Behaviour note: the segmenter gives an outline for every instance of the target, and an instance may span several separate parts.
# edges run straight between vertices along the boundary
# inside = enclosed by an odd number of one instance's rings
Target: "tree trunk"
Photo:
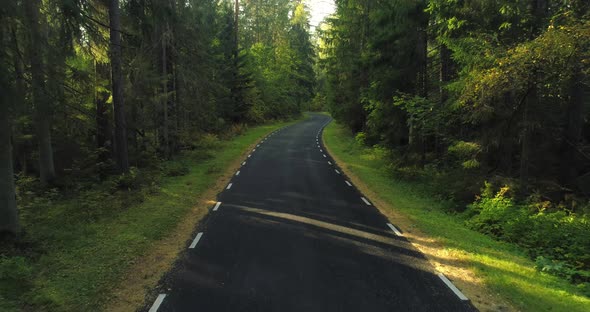
[[[128,172],[129,166],[127,140],[124,104],[123,89],[122,63],[120,29],[119,0],[110,0],[109,12],[110,28],[110,54],[112,70],[112,92],[115,120],[115,149],[117,164],[121,172]]]
[[[509,176],[513,174],[513,166],[514,140],[509,138],[513,137],[512,133],[513,129],[511,122],[507,122],[505,128],[503,132],[505,139],[500,142],[500,147],[499,149],[501,154],[500,156],[499,165],[501,169],[505,174]],[[503,97],[504,105],[506,107],[512,107],[514,99],[512,92],[506,92]]]
[[[428,40],[427,33],[425,29],[419,28],[418,33],[417,54],[419,59],[418,62],[418,95],[424,98],[428,98],[428,76],[427,65],[428,67],[427,58],[427,46]],[[416,143],[418,144],[417,148],[420,155],[420,164],[423,168],[426,162],[426,137],[424,133],[417,133]]]
[[[578,176],[577,172],[578,162],[578,151],[577,147],[581,138],[583,122],[583,113],[584,93],[583,84],[584,78],[579,65],[580,61],[575,61],[570,82],[570,94],[566,114],[566,126],[564,130],[562,148],[562,158],[561,165],[562,183],[571,186],[575,184],[575,180]]]
[[[235,0],[235,10],[234,15],[235,13],[234,21],[235,25],[234,34],[234,56],[237,62],[238,51],[239,47],[239,0]]]
[[[530,110],[537,106],[538,98],[538,93],[536,85],[533,85],[531,90],[524,102],[523,115],[522,125],[521,142],[520,169],[520,183],[521,189],[524,193],[528,187],[529,170],[530,162]]]
[[[162,132],[163,134],[162,147],[165,159],[170,157],[169,125],[168,110],[168,72],[167,68],[168,64],[167,59],[167,40],[166,40],[168,29],[167,21],[162,34],[161,42],[162,52],[161,56],[162,74],[162,105],[163,117]]]
[[[7,233],[16,234],[19,228],[15,194],[12,155],[11,134],[11,130],[8,113],[8,102],[9,98],[6,93],[7,83],[3,72],[2,90],[1,95],[2,99],[0,103],[0,233],[9,232]]]
[[[12,98],[9,92],[10,84],[8,80],[8,73],[3,67],[0,71],[0,100],[0,234],[4,233],[15,234],[19,231],[18,216],[15,194],[12,155],[11,136],[11,130],[9,114],[9,102]],[[0,46],[5,48],[5,30],[4,25],[0,25]],[[6,19],[0,19],[2,23]]]
[[[36,129],[39,146],[39,165],[41,182],[45,185],[51,183],[55,176],[50,120],[51,116],[51,109],[48,95],[45,86],[43,44],[46,41],[41,32],[40,23],[39,0],[32,0],[28,1],[24,1],[25,7],[25,12],[29,25],[30,34],[29,55],[31,66],[31,79],[33,97],[33,101],[35,108],[35,117]]]
[[[442,42],[440,49],[440,78],[439,76],[440,81],[440,85],[439,89],[440,95],[440,105],[444,104],[448,99],[448,93],[445,87],[450,82],[452,75],[452,67],[451,52],[446,45]]]
[[[110,72],[108,64],[96,61],[95,62],[95,94],[96,116],[96,147],[103,150],[99,152],[98,161],[103,162],[107,161],[110,155],[112,155],[112,141],[111,143],[112,132],[110,124],[111,115],[110,115],[107,103],[110,93],[103,88],[105,87],[101,82],[108,79]]]

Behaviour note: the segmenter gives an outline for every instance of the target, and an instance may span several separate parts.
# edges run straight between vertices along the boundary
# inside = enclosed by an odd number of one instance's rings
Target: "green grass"
[[[133,191],[111,195],[107,192],[89,193],[95,195],[82,198],[77,197],[33,204],[21,210],[23,227],[27,230],[26,239],[31,245],[23,258],[19,256],[0,257],[0,311],[22,310],[41,311],[93,311],[102,308],[112,288],[120,282],[122,274],[153,244],[170,233],[196,203],[198,196],[214,185],[215,181],[225,173],[227,167],[244,153],[246,149],[264,135],[289,123],[280,122],[251,128],[243,134],[226,141],[217,140],[208,146],[186,154],[165,164],[174,168],[179,162],[190,169],[186,175],[171,177],[162,177],[157,184]],[[87,211],[89,206],[105,211]],[[118,210],[111,207],[125,207]]]
[[[330,151],[346,165],[352,173],[389,205],[407,217],[424,233],[442,242],[448,252],[458,261],[463,263],[484,281],[485,285],[520,310],[527,311],[590,311],[590,299],[584,296],[581,291],[564,280],[536,271],[533,262],[526,257],[525,253],[512,245],[496,241],[489,237],[469,229],[465,225],[461,217],[445,213],[445,207],[422,190],[426,189],[412,182],[399,180],[387,173],[388,162],[371,148],[360,147],[348,131],[333,121],[324,132],[324,140]]]

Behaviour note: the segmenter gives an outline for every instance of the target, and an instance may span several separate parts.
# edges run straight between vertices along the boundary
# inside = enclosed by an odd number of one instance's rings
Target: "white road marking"
[[[391,223],[387,223],[388,227],[398,236],[403,236],[401,232],[393,225]]]
[[[260,144],[258,144],[257,147],[260,147]]]
[[[323,153],[323,150],[321,148],[320,151],[321,152]]]
[[[223,202],[217,202],[213,209],[213,211],[217,211],[220,206],[222,203]]]
[[[249,154],[248,157],[249,158],[253,155]]]
[[[166,294],[159,294],[149,311],[150,312],[157,312],[157,311],[162,303],[164,299],[166,296]]]
[[[345,181],[345,182],[348,186],[352,186],[352,185],[349,181]]]
[[[324,153],[323,156],[324,158],[328,158],[327,157]]]
[[[455,293],[460,300],[465,301],[469,300],[452,282],[441,273],[438,274],[438,275],[441,280]]]
[[[257,149],[253,149],[252,152],[255,152],[256,150]]]
[[[245,160],[242,164],[242,166],[246,165],[246,164]]]
[[[338,175],[339,174],[341,173],[339,171],[335,169],[335,171]]]
[[[231,189],[231,188],[233,184],[234,183],[229,183],[226,189],[228,190]]]
[[[238,172],[234,175],[239,176],[240,172],[241,171],[236,171]]]
[[[329,165],[333,165],[332,164],[329,160],[328,163]]]
[[[193,249],[195,248],[197,244],[200,240],[203,234],[203,232],[199,232],[189,247],[189,249]]]
[[[361,196],[362,201],[366,204],[370,206],[371,204],[366,198],[362,197]]]

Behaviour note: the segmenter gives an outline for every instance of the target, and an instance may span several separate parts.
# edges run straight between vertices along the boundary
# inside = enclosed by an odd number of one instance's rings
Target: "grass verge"
[[[174,167],[180,164],[189,168],[185,175],[161,178],[159,183],[139,191],[129,191],[125,198],[124,210],[112,211],[107,208],[122,198],[114,197],[59,200],[38,206],[45,207],[45,211],[28,211],[23,217],[23,226],[27,229],[29,242],[33,242],[28,256],[0,256],[0,311],[30,310],[35,311],[59,311],[134,310],[142,304],[146,290],[153,286],[172,263],[200,219],[207,213],[219,190],[220,183],[229,178],[245,153],[266,134],[290,123],[280,122],[251,128],[228,141],[219,141],[166,163],[167,167]],[[83,211],[89,200],[97,201],[107,212],[91,217]]]
[[[358,145],[348,130],[333,121],[325,130],[323,137],[324,143],[330,153],[357,187],[375,203],[377,207],[405,232],[404,234],[414,245],[424,253],[438,270],[451,277],[481,311],[503,311],[508,310],[531,311],[590,311],[590,299],[584,296],[580,290],[566,281],[537,271],[532,260],[528,259],[524,252],[512,245],[496,241],[489,237],[469,229],[465,225],[461,217],[445,213],[443,205],[424,192],[420,185],[394,178],[383,168],[388,168],[389,162],[376,150]]]

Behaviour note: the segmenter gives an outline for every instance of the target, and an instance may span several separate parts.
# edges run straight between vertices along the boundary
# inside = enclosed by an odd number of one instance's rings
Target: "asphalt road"
[[[461,300],[436,274],[424,257],[402,236],[398,236],[388,225],[389,221],[370,203],[364,201],[361,193],[348,182],[321,145],[321,128],[331,120],[327,116],[314,114],[311,118],[280,130],[266,138],[245,161],[228,186],[219,196],[220,205],[215,205],[206,219],[201,223],[187,247],[187,251],[163,280],[158,290],[161,295],[145,308],[160,311],[471,311],[475,310],[468,300]]]

